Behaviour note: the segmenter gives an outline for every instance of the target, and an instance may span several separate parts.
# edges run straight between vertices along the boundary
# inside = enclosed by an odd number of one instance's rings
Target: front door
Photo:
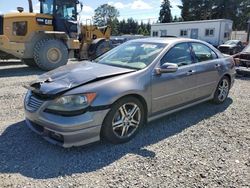
[[[57,0],[55,1],[54,16],[54,22],[53,20],[54,30],[57,31],[61,31],[66,33],[69,35],[72,33],[77,33],[77,22],[76,9],[76,5],[75,1],[61,0]]]
[[[176,63],[179,67],[178,71],[174,73],[167,73],[159,75],[153,75],[152,82],[152,111],[153,115],[154,115],[163,111],[168,111],[186,104],[194,100],[195,100],[196,82],[196,67],[192,59],[190,51],[190,47],[186,42],[178,44],[168,51],[159,64],[168,63]]]
[[[198,39],[198,29],[191,29],[191,34],[190,38],[194,39]]]

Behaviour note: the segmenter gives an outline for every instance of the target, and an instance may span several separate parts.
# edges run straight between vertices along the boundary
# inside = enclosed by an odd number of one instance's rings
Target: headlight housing
[[[88,94],[83,94],[64,96],[60,97],[56,99],[47,107],[45,111],[50,113],[62,115],[66,116],[70,116],[79,115],[85,112],[87,108],[92,102],[96,97],[96,93],[86,93]]]

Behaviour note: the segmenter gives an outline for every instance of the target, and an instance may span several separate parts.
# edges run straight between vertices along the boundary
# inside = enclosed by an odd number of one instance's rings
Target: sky
[[[160,5],[162,1],[163,0],[101,0],[103,1],[97,0],[80,0],[83,4],[83,10],[81,13],[81,20],[84,22],[88,19],[92,18],[94,14],[94,10],[99,6],[106,3],[112,5],[118,9],[120,13],[120,15],[119,20],[123,19],[132,18],[138,21],[148,22],[149,19],[152,22],[156,22],[158,18],[160,9]],[[10,12],[14,12],[18,6],[24,7],[25,11],[28,11],[28,0],[0,0],[0,14]],[[181,0],[170,0],[171,4],[173,8],[171,9],[173,17],[174,16],[180,16],[180,10],[177,6],[177,5],[181,5]],[[33,4],[35,11],[39,11],[39,7],[38,0],[33,0]]]

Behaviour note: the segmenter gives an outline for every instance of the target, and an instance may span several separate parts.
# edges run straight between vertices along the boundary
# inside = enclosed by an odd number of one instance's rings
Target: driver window
[[[165,55],[161,60],[161,65],[165,63],[172,63],[176,64],[180,67],[186,65],[192,64],[193,63],[190,51],[190,46],[186,43],[181,43],[176,45],[168,51]]]

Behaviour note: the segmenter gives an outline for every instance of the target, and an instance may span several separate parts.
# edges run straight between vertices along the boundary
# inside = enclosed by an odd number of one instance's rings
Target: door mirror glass
[[[172,73],[177,72],[178,68],[178,65],[173,63],[165,63],[163,64],[162,64],[160,68],[156,68],[155,70],[157,75],[159,75],[165,73]]]

